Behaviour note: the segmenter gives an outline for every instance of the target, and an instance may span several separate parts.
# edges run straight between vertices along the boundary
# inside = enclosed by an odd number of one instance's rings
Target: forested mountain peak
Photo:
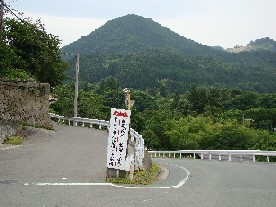
[[[123,87],[139,89],[151,89],[162,88],[162,93],[170,92],[179,93],[185,92],[191,84],[207,86],[226,87],[237,88],[262,92],[274,92],[276,88],[276,78],[275,73],[276,57],[275,52],[266,50],[259,50],[240,53],[236,54],[223,51],[221,48],[205,46],[187,38],[183,37],[149,18],[145,18],[134,14],[130,14],[122,17],[116,18],[107,22],[103,26],[74,42],[62,48],[62,51],[71,53],[77,51],[81,52],[80,66],[81,70],[80,75],[80,80],[89,83],[97,82],[110,76],[117,78]],[[74,70],[69,70],[66,75],[74,76]],[[261,41],[255,41],[254,44],[259,44]],[[272,41],[265,38],[264,42]]]
[[[190,54],[204,55],[211,51],[214,52],[213,47],[204,46],[192,40],[183,37],[149,18],[145,18],[134,14],[130,14],[125,16],[113,19],[108,21],[102,26],[88,35],[87,36],[83,36],[78,40],[62,48],[62,51],[71,52],[78,50],[85,55],[93,53],[111,54],[129,52],[138,52],[148,50],[154,48],[165,48]]]

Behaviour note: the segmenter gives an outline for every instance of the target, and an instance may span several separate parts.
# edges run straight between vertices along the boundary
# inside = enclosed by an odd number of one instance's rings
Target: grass
[[[5,144],[17,145],[21,145],[23,143],[23,139],[24,139],[22,136],[14,135],[10,136],[6,136],[2,143]]]
[[[128,178],[129,173],[127,173],[126,178],[118,178],[120,179],[114,178],[109,178],[106,180],[107,182],[125,184],[144,185],[149,185],[158,180],[157,174],[160,172],[160,166],[154,163],[153,163],[151,168],[147,170],[135,171],[133,180],[126,179]]]

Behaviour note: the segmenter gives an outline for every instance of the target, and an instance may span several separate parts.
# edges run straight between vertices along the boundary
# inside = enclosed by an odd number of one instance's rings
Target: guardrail
[[[84,127],[86,126],[92,128],[93,128],[93,125],[97,125],[99,129],[102,129],[102,127],[106,127],[108,131],[109,129],[109,121],[94,119],[85,118],[77,117],[67,117],[58,115],[51,113],[49,113],[50,117],[53,118],[57,119],[58,124],[59,123],[67,124],[70,126],[80,126]],[[134,162],[134,169],[137,170],[142,167],[142,161],[144,157],[144,140],[140,134],[134,130],[135,129],[130,128],[130,134],[131,138],[130,142],[134,147],[134,152],[129,156],[133,156]]]
[[[172,158],[170,157],[176,158],[178,155],[178,158],[187,157],[193,157],[195,160],[198,156],[201,160],[206,158],[210,160],[215,159],[222,161],[220,160],[225,160],[232,161],[233,159],[241,161],[247,160],[251,160],[256,163],[256,156],[265,157],[266,157],[267,162],[270,162],[270,157],[276,157],[276,151],[270,151],[250,150],[180,150],[176,151],[148,151],[151,157],[155,158],[160,157],[165,158],[163,157],[167,157]]]
[[[77,117],[67,117],[58,115],[51,113],[48,114],[51,116],[49,117],[58,119],[57,123],[63,123],[68,122],[68,125],[71,126],[80,126],[85,127],[85,123],[86,124],[91,128],[94,126],[92,125],[98,125],[99,129],[102,129],[103,126],[108,127],[109,127],[109,121],[94,119],[85,118]]]
[[[179,150],[177,151],[147,151],[153,157],[168,157],[170,158],[172,154],[174,159],[175,157],[181,158],[186,156],[193,157],[195,160],[198,156],[201,160],[206,158],[210,160],[215,159],[232,161],[232,159],[239,160],[239,161],[248,160],[256,161],[256,156],[265,157],[268,163],[271,157],[276,157],[276,151],[271,151],[249,150]],[[77,117],[67,117],[54,114],[50,113],[50,118],[56,118],[58,123],[66,123],[70,126],[80,126],[85,127],[85,125],[91,128],[95,125],[98,125],[99,130],[106,126],[109,130],[109,121],[94,119],[85,118]],[[144,141],[141,135],[130,127],[131,142],[138,146],[143,145],[142,149],[144,147]],[[137,147],[134,151],[140,151],[140,156],[144,155],[143,154],[144,150]],[[135,162],[135,168],[141,165],[141,157],[140,159],[140,163]]]

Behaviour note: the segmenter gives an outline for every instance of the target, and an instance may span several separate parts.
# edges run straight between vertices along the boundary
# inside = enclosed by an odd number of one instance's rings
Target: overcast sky
[[[45,25],[47,32],[59,36],[62,41],[62,45],[66,45],[74,41],[78,40],[81,36],[85,36],[106,23],[106,21],[129,14],[136,14],[147,18],[151,18],[155,21],[177,33],[188,38],[205,45],[214,46],[220,45],[225,48],[233,47],[235,45],[245,45],[252,40],[264,37],[269,37],[276,40],[276,0],[74,0],[4,0],[11,8],[16,9],[35,19],[40,18]]]

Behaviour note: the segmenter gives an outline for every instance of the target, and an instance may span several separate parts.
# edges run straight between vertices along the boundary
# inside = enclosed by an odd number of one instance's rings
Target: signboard
[[[111,111],[110,127],[109,132],[107,151],[107,168],[119,169],[120,170],[125,170],[126,155],[127,145],[128,136],[129,132],[129,128],[131,111],[129,110],[120,109],[112,108]]]

